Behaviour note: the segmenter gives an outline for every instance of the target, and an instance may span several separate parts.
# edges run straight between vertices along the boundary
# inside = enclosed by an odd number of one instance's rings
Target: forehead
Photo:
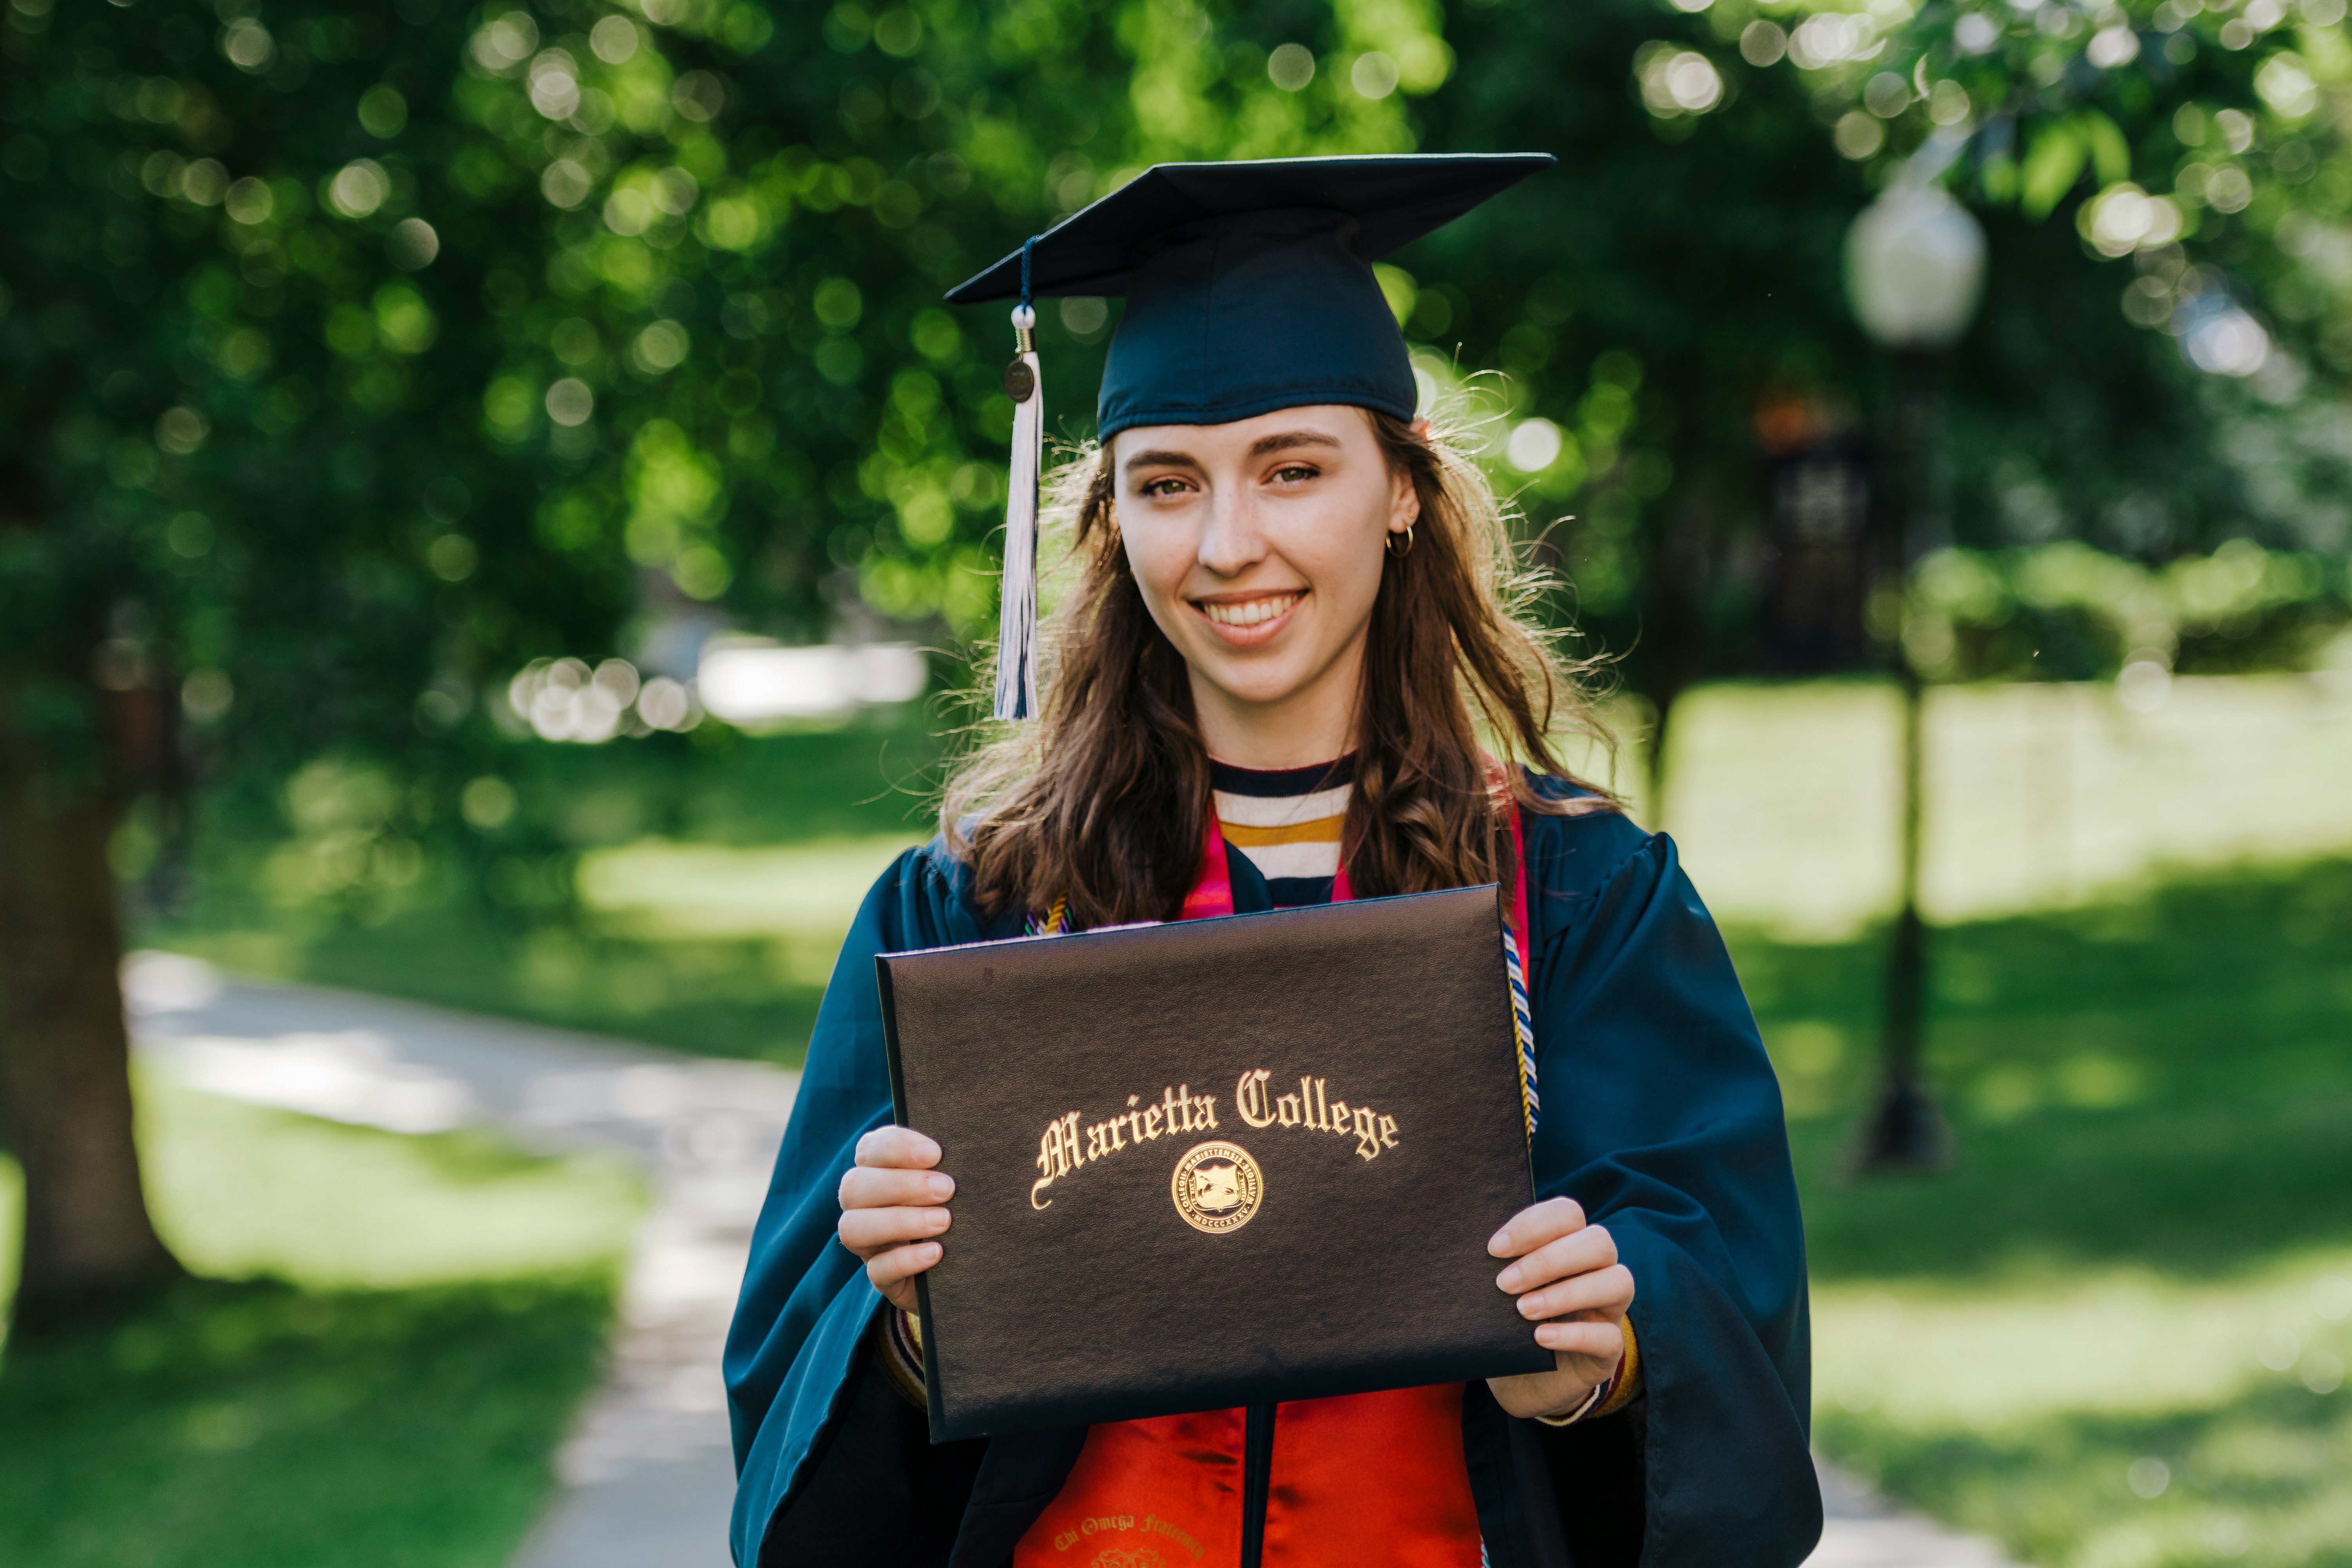
[[[1130,427],[1117,434],[1112,444],[1112,459],[1122,462],[1142,453],[1181,454],[1205,461],[1246,456],[1257,445],[1290,436],[1317,438],[1343,447],[1372,443],[1375,438],[1370,416],[1360,407],[1342,405],[1311,405],[1280,409],[1243,420],[1203,426],[1171,425]]]

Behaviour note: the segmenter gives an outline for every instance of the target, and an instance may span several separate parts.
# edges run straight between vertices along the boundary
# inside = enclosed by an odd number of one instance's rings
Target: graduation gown
[[[1623,1414],[1559,1428],[1507,1416],[1477,1383],[1464,1396],[1464,1451],[1489,1561],[1498,1568],[1795,1567],[1818,1541],[1822,1511],[1808,1453],[1810,1347],[1802,1235],[1777,1083],[1721,940],[1666,838],[1603,814],[1524,817],[1541,1117],[1532,1149],[1537,1196],[1569,1195],[1610,1231],[1637,1285],[1631,1317],[1642,1353],[1642,1396]],[[877,954],[1021,935],[1022,913],[984,914],[972,900],[971,872],[936,841],[901,856],[877,880],[851,927],[820,1012],[793,1112],[758,1226],[724,1362],[740,1483],[730,1534],[740,1568],[845,1563],[1000,1568],[1077,1460],[1085,1428],[930,1445],[925,1418],[891,1386],[870,1331],[885,1303],[835,1236],[838,1185],[862,1134],[893,1117],[872,958]],[[1236,913],[1270,908],[1263,879],[1237,850],[1228,859]]]

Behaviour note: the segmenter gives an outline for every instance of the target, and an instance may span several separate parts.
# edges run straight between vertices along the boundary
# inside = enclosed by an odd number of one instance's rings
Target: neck
[[[1281,770],[1310,766],[1334,760],[1357,749],[1357,701],[1361,679],[1361,647],[1354,658],[1339,659],[1322,677],[1277,700],[1263,702],[1245,700],[1208,682],[1195,669],[1190,676],[1195,719],[1204,748],[1217,761],[1249,769]]]

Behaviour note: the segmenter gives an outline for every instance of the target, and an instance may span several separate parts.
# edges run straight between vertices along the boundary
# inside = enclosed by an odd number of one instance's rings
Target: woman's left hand
[[[1555,1352],[1557,1370],[1488,1379],[1495,1398],[1508,1414],[1522,1417],[1564,1415],[1582,1405],[1594,1387],[1615,1373],[1623,1356],[1622,1321],[1636,1293],[1633,1275],[1618,1259],[1613,1241],[1605,1228],[1587,1224],[1581,1207],[1568,1198],[1554,1198],[1532,1205],[1513,1217],[1489,1242],[1490,1254],[1516,1260],[1497,1275],[1497,1287],[1517,1298],[1520,1314],[1538,1324],[1533,1331],[1538,1344]]]

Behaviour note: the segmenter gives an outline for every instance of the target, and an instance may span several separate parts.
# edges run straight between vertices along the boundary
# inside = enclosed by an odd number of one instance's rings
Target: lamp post
[[[1986,247],[1982,229],[1970,213],[1914,168],[1859,216],[1847,236],[1845,255],[1848,298],[1864,331],[1895,357],[1896,383],[1889,467],[1895,475],[1886,570],[1896,607],[1888,656],[1903,702],[1900,905],[1887,970],[1881,1042],[1885,1079],[1879,1100],[1861,1131],[1853,1163],[1862,1172],[1940,1169],[1948,1156],[1948,1129],[1921,1079],[1921,1057],[1927,994],[1927,931],[1918,909],[1922,788],[1921,682],[1906,651],[1904,623],[1907,572],[1929,513],[1932,449],[1940,433],[1939,384],[1943,355],[1966,330],[1980,298]]]

